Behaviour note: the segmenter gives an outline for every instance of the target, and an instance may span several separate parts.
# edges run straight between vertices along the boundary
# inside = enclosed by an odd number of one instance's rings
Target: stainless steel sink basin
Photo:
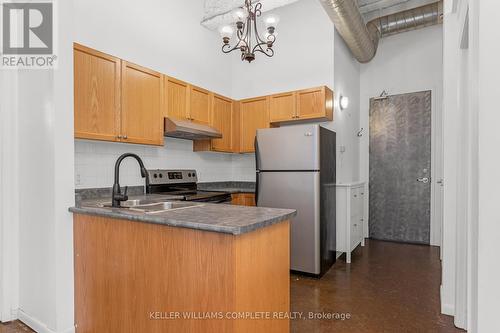
[[[129,208],[146,205],[157,204],[166,202],[166,199],[150,198],[152,199],[132,199],[125,201],[121,202],[121,207],[125,208]],[[99,204],[99,206],[104,207],[112,207],[112,203],[110,202],[104,202],[106,203]]]
[[[149,214],[159,213],[172,210],[190,208],[203,206],[204,205],[199,203],[185,202],[180,202],[166,202],[154,203],[139,205],[134,206],[129,208],[130,210],[137,211]]]

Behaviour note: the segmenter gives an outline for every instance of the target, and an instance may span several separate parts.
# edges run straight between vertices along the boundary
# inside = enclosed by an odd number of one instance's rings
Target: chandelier
[[[245,0],[244,7],[233,10],[232,14],[236,24],[221,27],[220,32],[223,39],[222,53],[229,53],[236,50],[241,50],[241,59],[250,62],[254,61],[256,52],[259,52],[271,58],[274,54],[273,46],[276,39],[275,31],[279,18],[274,15],[269,15],[264,18],[264,21],[267,31],[263,37],[258,32],[257,18],[262,15],[262,5],[259,1],[253,4],[251,0]],[[236,28],[236,36],[237,40],[233,47],[229,44],[234,33],[234,25]]]

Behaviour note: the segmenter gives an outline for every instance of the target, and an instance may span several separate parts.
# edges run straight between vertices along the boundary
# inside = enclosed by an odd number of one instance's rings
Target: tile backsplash
[[[139,155],[148,169],[197,169],[199,182],[226,181],[255,181],[255,163],[253,154],[230,154],[207,152],[192,152],[192,141],[169,138],[165,138],[165,147],[161,147],[83,140],[75,140],[75,185],[76,189],[102,187],[111,187],[113,183],[115,161],[121,154],[129,152]],[[123,161],[120,171],[120,184],[127,186],[140,185],[144,184],[137,162],[130,158]]]

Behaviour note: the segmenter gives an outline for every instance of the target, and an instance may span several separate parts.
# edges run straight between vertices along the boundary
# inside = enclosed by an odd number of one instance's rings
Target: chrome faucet
[[[122,195],[119,182],[119,172],[121,163],[124,159],[128,157],[132,157],[136,159],[139,164],[141,172],[141,176],[146,179],[146,185],[148,182],[148,175],[143,163],[141,159],[138,155],[130,153],[125,153],[118,158],[115,165],[114,183],[112,193],[112,207],[121,207],[121,201],[127,201],[128,197],[127,193],[128,187],[126,187]]]

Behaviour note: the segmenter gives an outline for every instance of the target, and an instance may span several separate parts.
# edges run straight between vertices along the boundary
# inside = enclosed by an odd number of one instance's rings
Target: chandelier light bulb
[[[219,30],[220,34],[223,39],[227,39],[226,38],[229,40],[232,37],[234,33],[234,29],[230,26],[226,25],[227,26],[222,26]]]
[[[251,62],[255,60],[257,54],[261,54],[270,57],[274,56],[274,46],[276,39],[275,28],[280,19],[275,15],[270,15],[263,19],[263,22],[267,28],[267,33],[263,34],[259,33],[259,27],[262,26],[259,21],[263,11],[261,1],[245,0],[244,7],[234,9],[231,13],[236,22],[229,26],[222,27],[219,31],[223,39],[222,52],[227,54],[236,51],[240,51],[241,60]],[[235,32],[236,34],[235,41],[230,43],[230,40]]]
[[[243,22],[247,19],[248,15],[248,13],[245,9],[241,8],[237,8],[232,11],[232,15],[234,19],[237,23],[240,22],[242,23]]]
[[[266,28],[276,28],[279,22],[279,16],[272,14],[270,15],[269,15],[264,18],[264,22],[266,26]]]

